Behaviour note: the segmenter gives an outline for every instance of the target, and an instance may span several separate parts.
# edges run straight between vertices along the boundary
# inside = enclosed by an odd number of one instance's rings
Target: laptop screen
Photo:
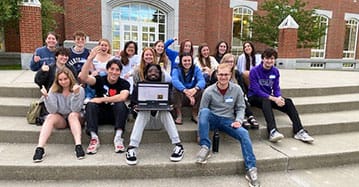
[[[141,82],[139,83],[138,84],[138,101],[163,101],[167,102],[169,99],[169,84],[167,83],[149,83]]]

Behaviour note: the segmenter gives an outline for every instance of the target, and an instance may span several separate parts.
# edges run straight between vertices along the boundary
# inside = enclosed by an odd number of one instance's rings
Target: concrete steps
[[[185,143],[185,157],[181,162],[175,163],[168,160],[172,149],[171,143],[162,143],[142,144],[138,151],[139,164],[135,166],[128,166],[125,161],[125,154],[118,154],[114,153],[112,145],[108,144],[101,145],[101,147],[96,155],[86,155],[85,160],[77,160],[73,152],[74,146],[70,144],[49,144],[45,150],[47,154],[45,160],[41,163],[36,164],[32,162],[32,155],[36,144],[29,144],[21,143],[17,144],[3,143],[0,144],[0,152],[2,156],[0,160],[0,179],[15,180],[87,180],[91,175],[91,179],[131,179],[183,177],[206,176],[227,175],[244,174],[244,166],[243,159],[240,155],[240,146],[236,143],[226,143],[220,142],[220,152],[212,156],[206,165],[198,165],[194,163],[195,156],[200,147],[194,143]],[[287,138],[278,143],[274,144],[267,141],[253,141],[253,146],[257,159],[258,168],[260,172],[279,171],[312,168],[337,166],[345,164],[359,163],[359,142],[355,140],[359,139],[359,132],[329,135],[325,135],[315,136],[316,140],[314,144],[306,144],[292,138]]]
[[[244,175],[244,166],[239,144],[227,135],[221,134],[220,152],[214,155],[204,167],[194,164],[196,154],[199,148],[196,142],[196,135],[197,127],[193,122],[189,121],[190,111],[184,111],[184,124],[177,127],[185,148],[185,157],[180,163],[174,163],[168,160],[173,147],[170,143],[167,133],[163,130],[145,130],[141,145],[138,152],[138,158],[140,162],[137,166],[128,166],[125,161],[125,154],[116,154],[113,150],[113,126],[100,126],[100,133],[101,147],[97,155],[86,155],[85,160],[76,160],[74,153],[73,137],[68,129],[60,130],[54,130],[45,149],[47,153],[45,160],[38,164],[33,164],[32,159],[41,127],[27,124],[25,116],[30,102],[39,97],[39,90],[33,83],[33,72],[25,71],[17,75],[12,72],[5,72],[3,80],[0,81],[0,180],[6,180],[5,186],[15,180],[40,181],[33,183],[46,186],[48,180],[56,180],[59,185],[63,183],[73,187],[73,181],[82,181],[94,180],[99,182],[91,182],[92,186],[106,185],[111,186],[121,184],[123,180],[128,186],[146,184],[150,186],[169,186],[160,182],[165,181],[174,186],[184,185],[189,186],[197,181],[203,181],[204,186],[211,184],[204,182],[208,180],[220,185],[213,180],[219,176],[226,186],[233,186],[238,183],[247,185],[242,176]],[[323,80],[314,75],[298,77],[294,76],[288,77],[290,71],[284,71],[283,75],[286,79],[282,92],[284,96],[291,97],[296,105],[304,126],[315,139],[314,144],[307,144],[293,139],[291,124],[287,116],[280,113],[276,116],[277,126],[286,138],[277,144],[270,143],[267,139],[267,133],[262,112],[254,108],[254,112],[261,125],[259,130],[249,130],[253,146],[262,183],[266,186],[276,186],[271,177],[262,179],[262,173],[268,172],[271,176],[274,171],[286,173],[293,171],[312,169],[320,167],[336,167],[346,164],[359,164],[359,96],[359,83],[355,82],[357,75],[351,72],[347,75],[340,72],[337,78],[343,83],[334,84],[332,79],[314,85],[309,79],[315,81]],[[124,136],[126,145],[134,122],[128,122]],[[84,133],[82,138],[83,146],[87,148],[88,136]],[[281,181],[288,181],[293,183],[293,178],[286,178]],[[346,80],[348,76],[352,78],[351,82]],[[318,76],[324,74],[318,71]],[[5,84],[1,83],[3,81],[10,83]],[[117,184],[112,181],[121,181]],[[18,185],[25,184],[19,181]]]

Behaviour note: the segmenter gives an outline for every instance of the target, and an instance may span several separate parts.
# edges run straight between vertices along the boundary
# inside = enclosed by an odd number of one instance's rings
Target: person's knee
[[[79,120],[80,114],[76,112],[71,112],[68,116],[68,120],[70,121],[75,120]]]

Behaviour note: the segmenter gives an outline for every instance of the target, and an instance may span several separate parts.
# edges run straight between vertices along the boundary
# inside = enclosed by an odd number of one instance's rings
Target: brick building
[[[82,1],[72,0],[54,0],[65,8],[65,14],[57,17],[58,27],[56,31],[60,36],[59,44],[72,40],[73,31],[82,30],[88,34],[91,41],[96,41],[101,38],[108,38],[112,43],[113,51],[120,50],[126,41],[132,40],[137,41],[140,49],[144,47],[149,46],[159,39],[164,40],[178,36],[179,41],[189,38],[196,45],[206,41],[210,46],[213,53],[217,41],[226,40],[232,47],[232,53],[239,54],[242,50],[241,36],[251,34],[248,28],[248,19],[252,19],[252,15],[259,9],[264,0],[153,0],[149,1],[145,0],[86,0]],[[321,16],[322,24],[329,25],[326,34],[322,39],[318,48],[312,49],[297,49],[293,51],[295,59],[292,54],[280,53],[279,65],[291,68],[317,68],[340,69],[359,69],[359,49],[358,44],[359,30],[359,2],[355,0],[312,0],[308,2],[308,8],[320,7],[316,10],[317,16]],[[22,56],[22,62],[25,66],[35,48],[41,46],[41,38],[38,38],[39,26],[34,28],[34,24],[40,24],[38,12],[40,8],[38,0],[27,0],[20,23],[20,32],[14,32],[12,28],[5,28],[0,36],[0,50],[7,52],[20,52]],[[260,44],[255,44],[259,52],[265,47]],[[285,41],[294,41],[287,37]],[[27,25],[30,21],[33,25]],[[178,43],[174,46],[178,48]],[[287,44],[283,44],[284,49]]]

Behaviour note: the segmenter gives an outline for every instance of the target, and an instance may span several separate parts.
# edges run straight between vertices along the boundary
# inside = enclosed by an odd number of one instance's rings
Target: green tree
[[[47,32],[52,31],[56,29],[57,25],[55,18],[56,13],[57,14],[63,14],[63,11],[64,12],[62,7],[54,3],[54,1],[50,0],[40,0],[41,4],[41,9],[42,29],[43,37],[47,37],[45,36]],[[21,15],[19,9],[20,3],[21,5],[22,0],[1,0],[0,3],[0,27],[4,27],[10,24],[14,24],[10,26],[18,26],[18,22]]]
[[[278,39],[279,31],[278,27],[281,22],[290,14],[299,25],[298,34],[298,48],[309,48],[317,46],[319,40],[321,36],[325,34],[326,27],[320,26],[319,21],[320,21],[315,15],[314,9],[305,9],[307,3],[300,0],[295,0],[293,4],[290,4],[288,0],[266,0],[259,9],[265,11],[264,15],[255,14],[251,23],[251,27],[253,34],[250,40],[260,42],[268,45],[272,47],[278,47]]]
[[[0,13],[1,11],[0,18],[0,27],[3,27],[7,25],[7,24],[16,23],[17,23],[18,20],[20,16],[19,11],[18,3],[22,1],[20,0],[9,0],[7,1],[0,1]]]
[[[42,32],[43,38],[46,38],[46,35],[49,31],[53,31],[57,28],[57,24],[55,19],[55,15],[58,14],[63,14],[64,12],[63,7],[59,6],[60,5],[55,4],[53,0],[40,0],[41,4],[41,10],[42,28]]]

